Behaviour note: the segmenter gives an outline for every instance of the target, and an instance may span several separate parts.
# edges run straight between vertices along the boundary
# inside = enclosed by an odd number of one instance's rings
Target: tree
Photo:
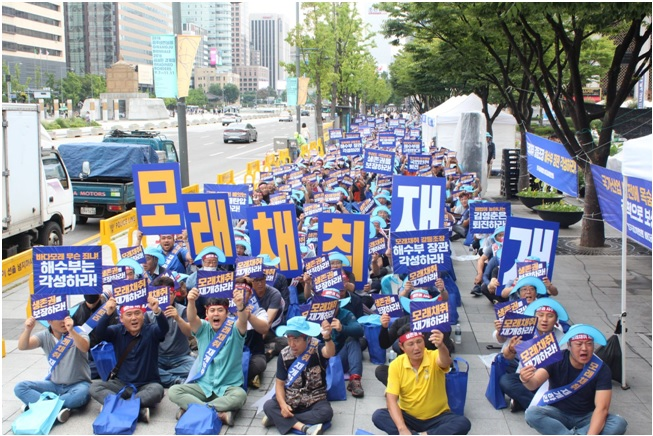
[[[222,96],[222,88],[220,84],[216,83],[215,84],[211,84],[209,87],[208,92],[216,96]]]
[[[244,106],[251,106],[255,104],[256,102],[256,92],[252,91],[247,91],[242,93],[241,98],[241,104]]]
[[[234,84],[229,83],[224,85],[224,96],[225,100],[229,103],[233,103],[237,101],[240,94],[239,88]]]
[[[208,100],[202,88],[195,89],[190,89],[187,98],[186,96],[186,101],[187,105],[190,105],[202,107],[206,106],[208,104]]]

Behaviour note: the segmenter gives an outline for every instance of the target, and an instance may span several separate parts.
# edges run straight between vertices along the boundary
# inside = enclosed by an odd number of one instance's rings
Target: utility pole
[[[188,152],[186,116],[186,107],[185,96],[177,99],[177,107],[179,150],[180,168],[182,187],[189,186],[189,175]],[[182,35],[181,10],[180,2],[173,2],[172,6],[173,16],[173,33],[176,35]]]
[[[296,69],[297,91],[296,111],[297,123],[297,133],[301,134],[301,114],[299,102],[299,89],[300,67],[300,33],[299,29],[300,9],[300,2],[296,2],[296,44],[295,48],[296,54]]]

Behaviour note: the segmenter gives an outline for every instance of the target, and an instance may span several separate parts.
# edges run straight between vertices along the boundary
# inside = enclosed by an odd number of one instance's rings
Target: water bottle
[[[459,324],[456,324],[454,330],[454,340],[455,344],[461,344],[462,342],[462,338],[461,329]]]
[[[389,364],[397,357],[397,353],[391,348],[388,352],[388,364]]]

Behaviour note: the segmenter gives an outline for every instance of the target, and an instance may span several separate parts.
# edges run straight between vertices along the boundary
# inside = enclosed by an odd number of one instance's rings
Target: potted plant
[[[551,203],[556,203],[561,201],[564,197],[563,195],[559,193],[551,187],[539,181],[541,188],[539,189],[534,189],[529,187],[517,193],[516,195],[524,205],[531,209],[535,206]]]
[[[583,208],[563,201],[559,201],[561,202],[544,204],[533,207],[533,208],[540,218],[547,221],[554,221],[560,223],[560,228],[566,228],[580,221],[583,217],[584,212]]]

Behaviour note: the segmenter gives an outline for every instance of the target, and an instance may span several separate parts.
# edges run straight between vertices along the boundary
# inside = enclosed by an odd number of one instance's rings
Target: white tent
[[[438,146],[455,150],[455,133],[461,114],[467,112],[482,112],[482,100],[475,94],[464,96],[453,97],[434,109],[424,114],[422,118],[422,137],[427,146],[432,137],[436,135]],[[493,140],[496,146],[496,156],[493,167],[500,168],[502,150],[508,148],[516,148],[516,137],[515,132],[516,122],[513,116],[502,111],[493,123]],[[495,112],[496,106],[489,105],[490,114]]]

